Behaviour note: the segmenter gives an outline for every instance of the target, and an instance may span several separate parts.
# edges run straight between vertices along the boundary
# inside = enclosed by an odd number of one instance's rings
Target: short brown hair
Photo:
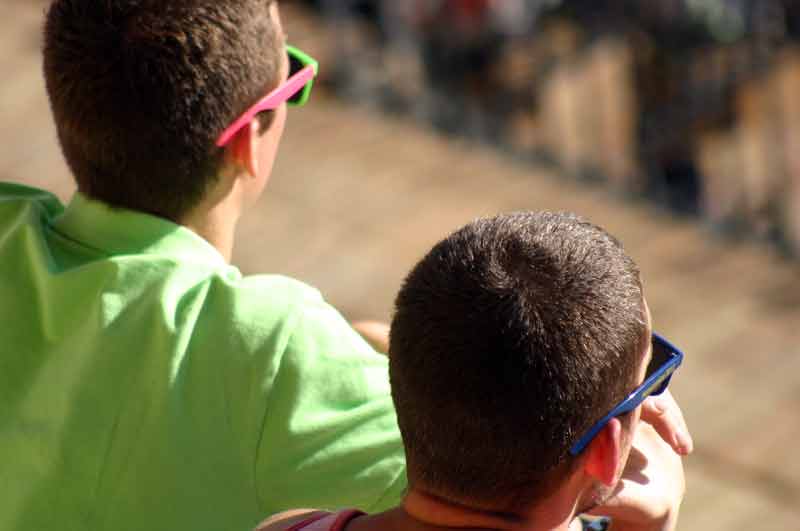
[[[520,497],[540,496],[553,487],[561,470],[569,470],[574,461],[568,449],[583,433],[634,388],[648,335],[639,270],[615,239],[596,226],[572,214],[546,213],[508,214],[471,223],[436,245],[411,271],[397,297],[389,350],[392,391],[408,460],[409,480],[439,495],[495,508],[498,503],[516,507]]]
[[[265,92],[278,84],[284,43],[268,10],[274,0],[54,0],[48,11],[44,29],[44,73],[58,136],[67,161],[83,194],[117,206],[147,212],[177,221],[199,202],[218,176],[224,151],[215,146],[216,136]]]

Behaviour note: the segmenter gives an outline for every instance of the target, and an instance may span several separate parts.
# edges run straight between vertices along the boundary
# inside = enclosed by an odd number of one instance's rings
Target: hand
[[[390,328],[388,324],[376,321],[356,321],[350,324],[375,350],[381,353],[388,353],[389,341],[389,334]]]
[[[621,479],[612,496],[604,505],[595,509],[591,513],[613,517],[615,530],[631,531],[648,530],[674,530],[679,508],[685,488],[683,469],[680,458],[693,452],[693,442],[681,410],[668,389],[661,395],[648,398],[642,406],[641,420],[635,431],[631,452]]]
[[[681,458],[671,445],[666,443],[663,436],[653,425],[641,421],[634,432],[632,448],[622,476],[611,497],[602,505],[592,510],[592,514],[612,517],[612,530],[617,531],[673,531],[676,527],[679,509],[685,490],[685,480]]]
[[[693,450],[693,441],[680,408],[668,389],[660,395],[649,397],[642,405],[641,420],[653,426],[664,441],[672,447],[675,453],[684,456],[689,455]]]

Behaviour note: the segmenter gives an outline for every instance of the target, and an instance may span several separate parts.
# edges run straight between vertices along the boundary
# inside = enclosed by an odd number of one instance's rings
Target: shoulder
[[[285,531],[293,526],[328,514],[324,512],[307,509],[295,509],[276,514],[268,518],[259,524],[255,531]]]
[[[245,311],[251,310],[255,311],[262,310],[266,307],[272,307],[297,310],[308,304],[318,304],[324,300],[318,290],[298,280],[281,275],[262,274],[246,275],[242,276],[234,266],[223,273],[216,279],[220,282],[219,288],[223,290]]]
[[[276,320],[284,324],[288,316],[302,311],[303,306],[317,304],[323,299],[318,290],[299,281],[284,276],[262,274],[242,276],[236,267],[231,266],[223,270],[219,270],[210,278],[209,293],[208,310],[221,311],[221,317],[228,316],[240,326],[268,326],[272,321]]]
[[[280,275],[253,275],[243,277],[232,285],[235,309],[234,314],[239,316],[239,322],[251,322],[262,328],[273,329],[279,326],[286,335],[285,340],[286,349],[307,352],[321,350],[331,353],[338,351],[371,355],[376,354],[374,350],[335,307],[325,300],[318,290],[300,281]]]
[[[361,365],[373,357],[384,357],[376,352],[353,328],[340,312],[325,300],[318,290],[300,281],[279,275],[254,275],[236,278],[230,277],[219,277],[210,288],[205,296],[205,323],[207,327],[227,336],[236,338],[241,349],[248,352],[266,354],[273,362],[292,359],[299,362],[301,358],[305,360],[304,364],[323,359],[356,362]]]
[[[265,274],[243,276],[234,284],[239,296],[258,298],[269,295],[270,299],[280,298],[293,303],[320,303],[323,299],[321,293],[315,288],[301,281],[283,275]]]

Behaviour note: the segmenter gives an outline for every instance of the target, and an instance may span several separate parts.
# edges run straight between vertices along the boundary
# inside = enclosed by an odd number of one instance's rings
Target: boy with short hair
[[[283,276],[244,276],[229,263],[238,219],[255,203],[268,181],[286,120],[286,100],[306,97],[317,68],[313,60],[287,45],[275,0],[54,0],[45,23],[44,73],[60,143],[79,190],[66,208],[46,191],[0,183],[0,390],[0,479],[0,530],[67,530],[250,529],[265,514],[297,505],[334,507],[352,502],[374,510],[397,503],[405,486],[403,452],[389,393],[387,362],[313,288]]]
[[[557,531],[606,528],[607,522],[581,522],[580,513],[592,512],[613,517],[612,529],[624,531],[674,531],[684,491],[684,478],[680,456],[691,452],[692,440],[682,435],[671,446],[663,434],[663,412],[671,408],[674,422],[685,435],[685,425],[666,388],[684,354],[654,332],[637,267],[614,238],[585,220],[569,214],[521,212],[473,222],[436,245],[411,271],[397,298],[389,351],[392,393],[407,455],[409,490],[401,506],[376,515],[365,515],[359,511],[285,513],[265,521],[258,531],[444,531],[455,528],[496,530]]]

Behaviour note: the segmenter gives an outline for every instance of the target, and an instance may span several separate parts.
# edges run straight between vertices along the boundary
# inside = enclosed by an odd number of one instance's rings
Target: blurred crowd
[[[677,211],[699,215],[714,227],[731,234],[753,234],[779,243],[789,253],[800,255],[800,97],[800,2],[787,0],[425,0],[305,0],[324,22],[330,41],[325,62],[328,80],[343,96],[376,104],[387,110],[411,114],[445,132],[491,142],[518,155],[548,162],[580,178],[605,181],[621,192],[648,196]]]

